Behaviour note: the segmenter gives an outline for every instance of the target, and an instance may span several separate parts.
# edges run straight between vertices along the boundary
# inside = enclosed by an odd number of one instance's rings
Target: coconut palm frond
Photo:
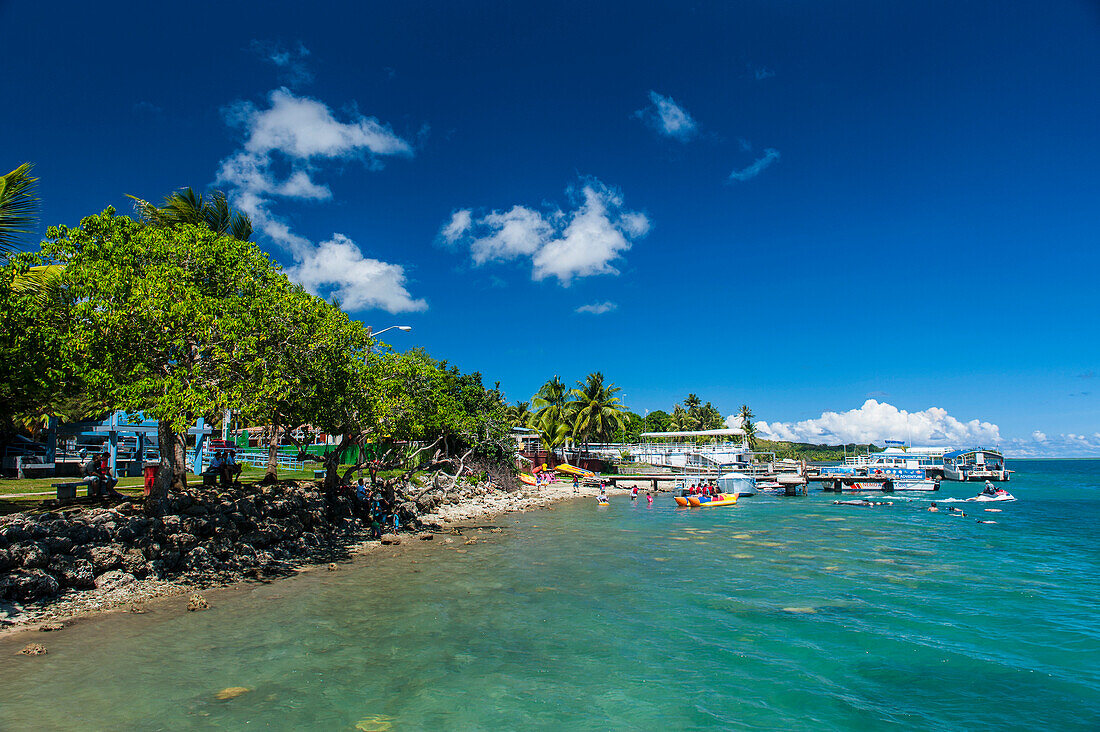
[[[0,252],[10,252],[17,248],[22,237],[32,233],[37,220],[37,213],[39,200],[35,194],[37,179],[29,174],[33,167],[33,163],[24,163],[4,176],[0,176]]]

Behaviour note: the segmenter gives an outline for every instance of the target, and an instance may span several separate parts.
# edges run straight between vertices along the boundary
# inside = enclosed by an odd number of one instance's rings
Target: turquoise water
[[[651,509],[619,496],[604,510],[586,501],[499,519],[503,534],[479,533],[479,544],[419,545],[323,572],[211,595],[212,610],[182,614],[178,599],[145,615],[111,614],[60,632],[0,641],[0,729],[352,729],[362,720],[364,729],[703,729],[748,728],[827,729],[1097,729],[1100,724],[1100,631],[1096,628],[1100,582],[1100,461],[1013,461],[1015,503],[964,505],[968,519],[926,512],[929,497],[874,509],[835,507],[831,493],[801,498],[756,497],[723,509],[676,509],[666,494]],[[37,659],[11,655],[27,640],[44,641],[51,653]],[[974,495],[980,486],[945,483],[936,500]],[[230,685],[253,689],[232,701],[216,701],[213,694]]]

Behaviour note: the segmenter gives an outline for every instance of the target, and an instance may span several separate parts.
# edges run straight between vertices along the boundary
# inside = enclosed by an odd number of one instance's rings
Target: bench
[[[56,488],[57,500],[75,499],[77,488],[84,487],[90,488],[89,484],[82,481],[76,481],[72,482],[51,483],[51,487]]]

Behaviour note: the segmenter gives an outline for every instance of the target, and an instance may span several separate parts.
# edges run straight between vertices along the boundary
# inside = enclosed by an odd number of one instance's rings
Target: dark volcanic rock
[[[10,572],[0,578],[0,598],[25,601],[33,600],[43,597],[49,597],[57,594],[60,586],[58,580],[41,569],[25,569]]]
[[[59,582],[62,587],[76,589],[95,589],[95,580],[93,566],[89,560],[76,558],[69,555],[58,555],[51,558],[48,570]]]
[[[113,570],[96,577],[95,582],[96,589],[102,592],[108,592],[132,586],[136,583],[136,578],[132,575],[128,573],[116,570]]]
[[[113,570],[119,569],[122,564],[122,554],[120,550],[113,546],[95,546],[88,549],[88,558],[92,563],[94,570],[97,575]]]

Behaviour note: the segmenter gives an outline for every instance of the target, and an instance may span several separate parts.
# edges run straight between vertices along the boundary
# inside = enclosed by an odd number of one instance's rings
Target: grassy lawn
[[[0,515],[36,509],[43,501],[54,498],[56,494],[52,484],[56,483],[78,481],[79,477],[55,477],[53,478],[30,478],[26,479],[0,478]],[[120,478],[116,490],[129,496],[140,497],[143,493],[144,479],[140,477]],[[313,468],[303,470],[281,470],[279,476],[281,480],[313,481]],[[260,481],[264,474],[264,469],[244,465],[240,480],[244,482]],[[11,498],[7,496],[40,492],[45,495]],[[201,478],[189,474],[188,482],[201,482]],[[86,495],[86,490],[78,487],[78,496],[82,498]]]

